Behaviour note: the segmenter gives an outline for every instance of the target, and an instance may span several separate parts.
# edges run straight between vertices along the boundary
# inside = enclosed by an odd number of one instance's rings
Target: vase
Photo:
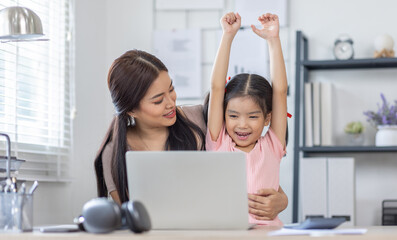
[[[361,133],[347,133],[347,144],[350,146],[358,146],[363,145],[364,141],[364,135]]]
[[[397,146],[397,125],[379,125],[378,128],[378,130],[376,134],[376,138],[375,145],[378,146]]]

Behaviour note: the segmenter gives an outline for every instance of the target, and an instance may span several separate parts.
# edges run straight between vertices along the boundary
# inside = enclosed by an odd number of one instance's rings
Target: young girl
[[[275,192],[279,190],[279,168],[281,159],[285,154],[285,141],[287,121],[287,79],[279,35],[279,23],[277,15],[269,14],[262,15],[258,19],[262,26],[262,30],[251,25],[253,32],[267,41],[269,48],[270,68],[272,87],[264,77],[253,74],[239,74],[235,76],[225,85],[225,81],[228,68],[229,58],[232,41],[241,24],[241,18],[238,13],[228,13],[222,17],[221,22],[223,34],[212,71],[208,113],[208,127],[206,139],[206,149],[216,151],[242,151],[246,153],[247,167],[247,186],[249,201],[249,222],[258,224],[271,225],[283,225],[277,216],[272,220],[265,218],[263,202],[259,193],[260,189],[274,188]],[[270,122],[270,126],[265,136],[261,136],[263,130]]]

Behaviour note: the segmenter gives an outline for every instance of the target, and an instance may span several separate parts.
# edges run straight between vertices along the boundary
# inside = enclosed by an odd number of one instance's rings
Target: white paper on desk
[[[69,232],[73,232],[80,231],[80,230],[77,224],[66,224],[62,225],[56,225],[42,226],[35,228],[34,229],[44,233],[52,233]]]
[[[173,81],[178,98],[198,98],[202,97],[201,86],[201,31],[198,29],[190,29],[186,30],[158,30],[154,31],[154,54],[165,64],[168,69],[170,77]]]
[[[321,236],[325,235],[361,235],[366,233],[368,229],[342,229],[344,228],[338,229],[294,229],[282,228],[282,229],[274,231],[269,232],[267,236],[280,236],[301,235]]]

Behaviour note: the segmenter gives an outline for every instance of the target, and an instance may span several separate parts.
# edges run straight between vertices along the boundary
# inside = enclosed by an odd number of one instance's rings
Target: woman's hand
[[[220,21],[224,34],[230,34],[233,36],[235,35],[240,28],[241,24],[241,18],[239,14],[237,13],[229,12],[222,17]]]
[[[251,25],[251,27],[254,33],[255,33],[262,38],[266,39],[267,40],[274,38],[278,38],[279,36],[279,20],[277,15],[268,13],[262,15],[258,17],[258,19],[262,26],[262,29],[258,29],[253,25]]]
[[[257,194],[248,194],[249,201],[249,213],[254,215],[255,219],[260,220],[272,220],[276,218],[280,212],[286,208],[288,204],[288,199],[283,190],[279,186],[279,192],[272,189],[263,189],[259,190]]]

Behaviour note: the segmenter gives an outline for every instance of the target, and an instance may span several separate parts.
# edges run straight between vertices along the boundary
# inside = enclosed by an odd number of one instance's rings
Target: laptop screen
[[[128,151],[126,155],[127,172],[130,198],[142,202],[146,207],[151,218],[153,229],[248,229],[248,203],[246,183],[246,163],[244,153],[226,152],[182,151],[147,152],[141,151]]]

